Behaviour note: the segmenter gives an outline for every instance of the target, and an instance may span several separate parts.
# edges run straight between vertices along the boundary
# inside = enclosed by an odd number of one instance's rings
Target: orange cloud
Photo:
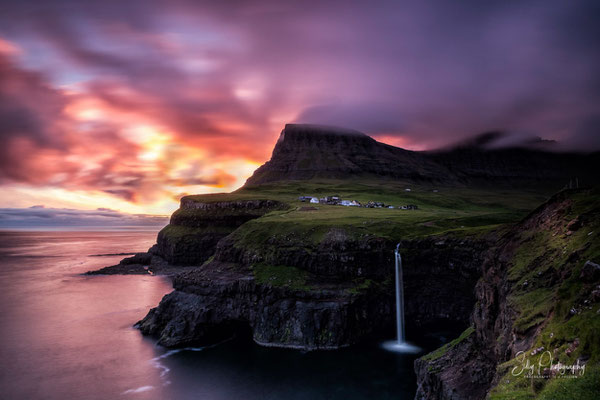
[[[0,102],[0,112],[3,122],[0,138],[2,160],[0,164],[0,183],[7,185],[13,183],[30,185],[34,187],[60,188],[62,200],[70,193],[86,191],[109,202],[111,198],[118,198],[156,212],[164,212],[163,200],[179,196],[183,187],[188,192],[211,192],[217,190],[231,190],[240,186],[262,158],[266,158],[266,146],[257,146],[256,142],[244,137],[241,133],[252,125],[248,121],[229,119],[235,116],[217,111],[212,112],[213,123],[207,123],[193,112],[174,111],[160,99],[126,86],[114,83],[103,85],[73,85],[59,89],[51,86],[42,74],[21,69],[4,50],[0,55],[0,100],[11,100]],[[218,99],[217,92],[208,95]],[[7,47],[4,42],[0,42],[0,47]]]

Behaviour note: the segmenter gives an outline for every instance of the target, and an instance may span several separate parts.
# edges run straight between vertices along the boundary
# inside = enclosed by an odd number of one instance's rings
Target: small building
[[[343,206],[350,206],[352,205],[352,201],[348,200],[341,200],[340,204]]]
[[[321,199],[321,201],[322,203],[330,205],[337,205],[340,203],[340,199],[339,196],[327,196]]]
[[[317,204],[319,203],[319,199],[317,197],[313,197],[310,199],[310,203]]]
[[[350,206],[355,206],[360,207],[362,206],[361,203],[355,200],[352,200]]]
[[[388,207],[389,209],[393,209],[396,208],[392,205],[389,205]]]

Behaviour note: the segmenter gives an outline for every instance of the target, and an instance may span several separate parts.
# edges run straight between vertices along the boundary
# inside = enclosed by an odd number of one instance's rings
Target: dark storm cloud
[[[355,129],[361,131],[380,133],[396,133],[401,132],[405,129],[402,124],[402,117],[399,109],[385,103],[357,103],[353,104],[340,104],[320,105],[307,108],[302,111],[300,115],[296,118],[296,122],[300,123],[304,122],[327,125],[331,125]]]
[[[340,124],[343,120],[362,125],[368,133],[391,133],[437,144],[450,142],[474,133],[495,129],[507,130],[526,137],[537,135],[571,143],[570,136],[582,128],[582,123],[597,112],[600,98],[600,83],[598,50],[600,46],[598,2],[548,1],[456,2],[438,1],[434,2],[389,2],[372,5],[352,3],[347,5],[327,3],[315,7],[275,6],[266,13],[255,16],[252,5],[242,7],[232,15],[252,37],[261,56],[247,61],[252,66],[266,58],[283,85],[300,81],[307,86],[318,85],[320,90],[310,96],[311,102],[298,117],[298,121]],[[597,132],[587,131],[586,135],[590,140]],[[317,113],[313,104],[322,104]],[[387,121],[397,121],[396,130],[393,125]],[[357,104],[365,104],[361,111]]]

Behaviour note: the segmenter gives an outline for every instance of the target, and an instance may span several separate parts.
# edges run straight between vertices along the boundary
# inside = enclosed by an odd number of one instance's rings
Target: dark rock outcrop
[[[485,398],[493,373],[494,361],[488,354],[485,348],[481,348],[474,335],[471,334],[453,346],[450,350],[439,358],[427,359],[422,358],[415,361],[415,372],[418,378],[416,400],[449,400],[480,399]],[[461,373],[456,373],[458,368]]]
[[[565,346],[573,335],[583,335],[581,330],[593,323],[582,318],[573,333],[544,332],[544,327],[554,318],[560,326],[584,310],[588,310],[588,318],[597,318],[590,305],[597,300],[594,293],[596,286],[592,277],[596,271],[593,261],[586,261],[584,254],[597,254],[597,240],[593,236],[593,231],[598,228],[599,205],[596,196],[585,190],[559,192],[498,239],[496,246],[489,251],[483,264],[483,274],[476,286],[476,302],[471,316],[472,332],[467,338],[452,346],[447,346],[415,361],[418,385],[416,400],[443,400],[482,399],[502,381],[509,382],[523,377],[507,376],[509,367],[500,368],[499,365],[512,359],[524,350],[529,358],[544,350],[544,346],[533,349],[541,336],[554,347]],[[587,210],[576,217],[581,225],[589,227],[590,233],[580,232],[578,237],[569,234],[574,210]],[[597,331],[586,335],[589,350],[598,339]],[[573,198],[583,195],[585,207],[576,208]],[[536,381],[536,390],[542,390],[547,381]],[[507,391],[500,398],[511,398],[510,388],[497,389]],[[562,356],[556,350],[547,348],[555,357]],[[565,354],[567,358],[576,346],[572,345]],[[584,354],[582,359],[590,358],[590,354]],[[531,387],[525,379],[526,387]]]
[[[138,253],[131,257],[126,258],[120,261],[118,265],[109,266],[96,270],[86,272],[84,275],[166,275],[171,276],[190,269],[190,267],[175,266],[171,265],[161,257],[149,252],[144,253]]]
[[[173,347],[222,340],[236,331],[240,324],[251,327],[254,340],[258,343],[267,346],[298,348],[308,350],[339,348],[355,343],[365,335],[381,329],[392,309],[392,303],[385,293],[353,293],[342,287],[313,282],[310,289],[296,289],[284,286],[278,287],[257,282],[251,271],[212,262],[211,268],[179,275],[174,280],[175,291],[164,297],[159,306],[151,311],[138,325],[143,333],[157,336],[162,345]]]
[[[282,237],[272,236],[258,246],[245,243],[240,237],[240,230],[225,238],[217,245],[214,258],[224,262],[234,262],[246,265],[261,262],[273,265],[283,265],[296,267],[326,277],[333,277],[339,280],[350,280],[356,278],[364,278],[381,279],[389,275],[392,258],[391,251],[393,247],[391,242],[382,238],[373,236],[356,237],[349,234],[343,229],[331,228],[318,243],[312,243],[304,237],[291,234]]]
[[[589,260],[587,260],[584,265],[580,277],[583,279],[593,282],[600,280],[600,264],[595,263]]]
[[[410,318],[413,325],[418,326],[428,325],[438,320],[452,321],[458,327],[468,327],[471,312],[476,301],[475,297],[474,288],[481,275],[482,267],[490,242],[489,238],[473,239],[446,237],[431,237],[417,240],[402,241],[400,247],[404,265],[406,302],[405,303],[405,313]]]
[[[147,252],[166,260],[170,265],[189,266],[200,265],[212,256],[219,241],[247,221],[260,217],[271,211],[288,209],[287,205],[278,201],[268,200],[240,200],[209,202],[194,200],[193,196],[186,196],[181,199],[180,207],[172,216],[169,224],[159,232],[156,244]]]
[[[326,349],[347,346],[371,335],[380,335],[393,326],[394,316],[393,253],[394,243],[382,238],[365,237],[358,239],[332,227],[333,232],[325,235],[322,241],[311,247],[307,240],[301,253],[286,237],[272,237],[268,246],[251,249],[242,248],[235,233],[221,240],[211,261],[201,268],[174,277],[174,290],[138,324],[143,333],[157,336],[162,345],[179,346],[222,338],[240,323],[250,327],[255,341],[261,345],[313,349]],[[401,250],[406,253],[404,266],[406,287],[406,317],[414,327],[435,323],[442,320],[465,326],[474,303],[473,288],[480,274],[481,249],[485,247],[485,240],[474,242],[446,237],[421,241],[403,242]],[[300,287],[279,279],[277,272],[294,271],[305,278]],[[265,276],[261,275],[260,268],[279,265]]]
[[[278,201],[268,200],[247,200],[208,202],[194,200],[192,196],[181,198],[180,208],[173,214],[169,225],[159,232],[156,245],[149,252],[158,255],[173,265],[200,265],[208,259],[214,252],[216,246],[219,241],[247,221],[260,217],[271,211],[286,209],[287,205]]]

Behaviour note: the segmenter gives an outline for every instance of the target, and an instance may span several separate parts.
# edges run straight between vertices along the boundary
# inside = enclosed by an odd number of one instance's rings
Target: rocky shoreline
[[[148,252],[146,253],[134,253],[133,257],[128,257],[120,261],[119,264],[101,268],[97,270],[88,271],[83,275],[163,275],[172,276],[192,269],[195,267],[177,266],[171,265],[159,256]]]

